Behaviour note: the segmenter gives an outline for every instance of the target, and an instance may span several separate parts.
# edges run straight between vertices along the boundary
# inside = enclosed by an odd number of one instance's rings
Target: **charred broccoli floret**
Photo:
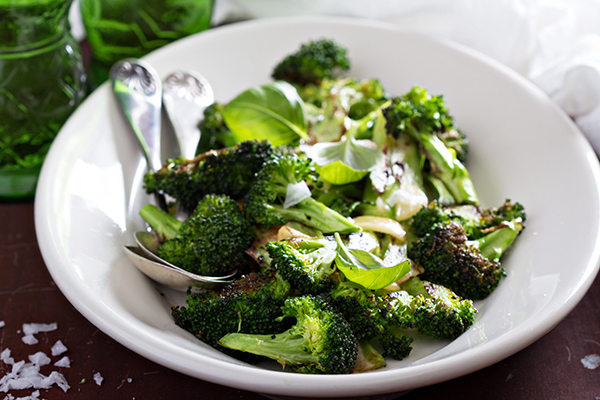
[[[265,246],[271,259],[270,267],[278,270],[284,279],[288,280],[292,286],[302,294],[318,294],[326,292],[333,288],[338,282],[334,262],[336,255],[336,242],[324,238],[318,239],[293,239],[269,243]]]
[[[243,265],[245,261],[244,251],[253,243],[255,232],[251,221],[243,214],[235,201],[224,195],[207,195],[198,204],[193,214],[185,222],[180,222],[172,216],[151,205],[145,205],[140,211],[141,215],[164,241],[158,248],[158,255],[169,262],[193,273],[208,276],[222,276]]]
[[[296,323],[289,329],[281,333],[260,335],[237,333],[230,333],[221,338],[218,343],[225,348],[238,350],[274,359],[294,372],[317,374],[344,374],[352,372],[357,358],[357,345],[356,340],[348,324],[340,314],[336,312],[321,298],[308,295],[287,299],[282,309],[284,317],[296,317]]]
[[[258,273],[251,273],[229,285],[215,291],[211,290],[206,290],[193,294],[189,293],[185,306],[172,308],[172,313],[175,323],[182,328],[196,336],[204,342],[220,350],[225,350],[216,343],[222,337],[229,333],[244,333],[269,334],[283,331],[289,328],[294,321],[287,319],[277,319],[282,316],[282,308],[286,300],[292,293],[289,283],[282,279],[280,275],[274,269]],[[239,357],[242,353],[228,352]]]
[[[234,146],[200,154],[191,160],[180,158],[169,160],[159,171],[147,173],[144,178],[144,187],[149,194],[157,191],[162,192],[174,198],[187,208],[193,210],[201,199],[208,194],[224,194],[236,199],[243,198],[253,184],[255,175],[272,156],[275,149],[266,141],[245,141]]]
[[[503,252],[512,244],[523,227],[522,222],[512,222],[503,224],[489,233],[476,240],[469,241],[464,228],[457,221],[450,221],[437,224],[431,231],[410,246],[408,253],[409,258],[422,265],[425,271],[422,275],[423,279],[445,286],[461,297],[477,300],[485,298],[495,289],[506,274],[498,261]]]
[[[526,217],[525,208],[519,203],[513,203],[507,198],[500,207],[486,208],[473,205],[451,206],[443,206],[435,202],[431,202],[427,206],[422,208],[413,217],[410,223],[414,234],[420,237],[423,236],[432,229],[435,225],[452,220],[461,224],[465,230],[468,238],[471,240],[480,238],[495,229],[503,225],[512,221],[519,221],[524,224]]]
[[[478,204],[478,199],[469,172],[457,156],[456,151],[449,149],[439,135],[454,130],[453,119],[442,96],[430,96],[424,88],[415,85],[408,93],[393,99],[391,104],[382,110],[386,120],[386,128],[388,133],[396,137],[400,135],[409,135],[419,143],[429,162],[429,173],[442,181],[454,198],[457,204]]]
[[[292,83],[303,85],[311,83],[316,84],[320,83],[324,79],[333,77],[340,71],[344,71],[350,69],[350,62],[347,49],[331,39],[323,38],[302,44],[300,48],[294,53],[287,56],[273,69],[272,77],[276,80],[283,80]]]
[[[349,220],[311,197],[311,193],[305,181],[315,181],[317,175],[310,160],[293,153],[286,154],[278,154],[271,158],[257,174],[254,183],[244,201],[244,210],[251,219],[258,225],[262,227],[270,227],[280,225],[284,225],[289,221],[296,221],[325,233],[331,233],[336,232],[347,233],[361,230]]]

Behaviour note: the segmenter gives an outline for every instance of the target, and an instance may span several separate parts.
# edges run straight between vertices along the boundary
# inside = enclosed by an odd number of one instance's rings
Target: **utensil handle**
[[[161,150],[161,108],[162,86],[160,79],[156,71],[149,65],[138,60],[125,59],[116,63],[111,70],[111,75],[114,93],[140,144],[149,169],[155,171],[162,167]]]

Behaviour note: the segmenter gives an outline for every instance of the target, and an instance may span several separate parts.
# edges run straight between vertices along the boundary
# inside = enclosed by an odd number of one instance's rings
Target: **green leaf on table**
[[[227,104],[224,111],[224,118],[226,124],[232,132],[238,142],[255,139],[260,140],[268,140],[275,146],[297,143],[300,138],[307,139],[307,128],[304,104],[297,91],[291,84],[281,81],[276,81],[271,83],[252,87],[241,93]]]
[[[368,251],[348,248],[342,241],[338,233],[334,233],[338,245],[337,249],[336,264],[337,268],[344,274],[347,279],[362,286],[367,289],[375,290],[383,288],[395,282],[405,275],[410,271],[410,262],[406,260],[392,266],[388,266],[378,257]]]

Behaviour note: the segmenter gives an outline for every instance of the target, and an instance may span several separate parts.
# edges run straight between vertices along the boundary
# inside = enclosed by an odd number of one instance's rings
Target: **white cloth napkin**
[[[600,0],[422,0],[418,2],[407,0],[216,0],[214,20],[216,24],[231,20],[289,15],[336,15],[364,17],[392,22],[413,30],[449,38],[488,55],[525,76],[547,93],[576,123],[600,156]]]

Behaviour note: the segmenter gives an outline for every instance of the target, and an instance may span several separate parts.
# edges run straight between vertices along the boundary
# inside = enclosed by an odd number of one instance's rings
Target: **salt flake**
[[[40,389],[50,389],[52,385],[57,385],[66,392],[70,387],[63,375],[55,371],[51,372],[48,376],[41,374],[40,367],[49,361],[48,357],[44,354],[40,352],[29,357],[32,362],[27,363],[23,360],[16,362],[12,362],[12,370],[0,378],[0,392],[6,393],[11,390]],[[4,350],[0,355],[4,362],[8,364],[8,359],[12,360],[10,357],[10,351]]]
[[[61,359],[54,363],[54,366],[61,367],[70,368],[70,358],[67,356],[65,356],[61,358]]]
[[[96,384],[99,386],[101,385],[104,378],[103,378],[99,372],[96,372],[93,376],[93,378]]]
[[[598,368],[600,365],[600,355],[594,354],[590,354],[581,359],[581,363],[585,366],[584,367],[592,370]]]
[[[8,347],[1,352],[0,353],[0,360],[5,363],[5,364],[10,365],[14,364],[14,360],[11,356],[11,351]]]
[[[47,365],[51,362],[50,358],[44,353],[40,351],[28,357],[31,362],[32,363],[36,365],[42,366]]]
[[[67,351],[67,347],[63,344],[61,340],[59,340],[52,346],[51,351],[52,356],[57,356]]]
[[[23,333],[26,335],[33,335],[37,334],[41,332],[48,332],[56,330],[58,328],[57,323],[43,324],[45,323],[30,323],[28,324],[23,324]]]
[[[26,335],[22,337],[22,341],[26,344],[31,345],[37,344],[39,342],[35,336],[31,335]]]

